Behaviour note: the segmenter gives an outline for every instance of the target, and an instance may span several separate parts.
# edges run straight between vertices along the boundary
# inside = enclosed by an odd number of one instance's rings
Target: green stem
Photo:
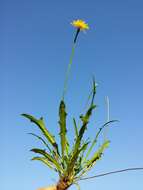
[[[74,39],[71,53],[69,62],[66,74],[65,78],[64,85],[63,93],[62,100],[64,100],[65,94],[66,94],[68,81],[71,68],[71,67],[73,60],[75,49],[77,38],[79,34],[80,30],[79,28],[78,28],[75,35]]]
[[[64,84],[63,97],[62,99],[64,100],[65,95],[67,90],[67,85],[68,81],[71,68],[71,67],[73,60],[75,49],[75,42],[72,47],[72,50],[69,63],[68,66],[65,79]]]

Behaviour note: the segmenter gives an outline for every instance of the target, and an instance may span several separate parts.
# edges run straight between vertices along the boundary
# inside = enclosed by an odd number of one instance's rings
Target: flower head
[[[71,24],[78,29],[82,30],[86,30],[90,28],[89,27],[88,24],[84,23],[86,22],[82,20],[74,20]]]

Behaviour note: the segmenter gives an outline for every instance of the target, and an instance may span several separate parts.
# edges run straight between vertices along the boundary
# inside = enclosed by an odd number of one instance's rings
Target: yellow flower
[[[74,20],[71,24],[75,27],[81,30],[85,30],[89,29],[89,28],[88,24],[84,23],[86,22],[82,20]]]

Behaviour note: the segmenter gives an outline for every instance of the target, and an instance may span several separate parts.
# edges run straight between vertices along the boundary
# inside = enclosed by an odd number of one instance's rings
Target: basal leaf
[[[66,107],[64,102],[63,99],[60,103],[59,112],[59,119],[60,131],[59,135],[60,133],[61,143],[62,156],[64,159],[65,151],[67,155],[68,153],[68,145],[69,147],[68,142],[66,135],[67,131],[66,126],[66,115],[67,115],[66,111]]]
[[[78,137],[78,130],[75,118],[73,118],[73,121],[75,133],[76,140]]]
[[[50,152],[52,152],[49,146],[42,137],[39,136],[33,133],[28,133],[28,134],[33,136],[42,141],[45,146],[47,147]]]
[[[57,160],[54,159],[56,158],[54,158],[44,150],[36,148],[35,148],[31,150],[32,152],[37,153],[43,155],[46,159],[47,157],[48,161],[50,161],[56,168],[59,172],[62,172],[63,170],[61,166],[60,165]]]
[[[23,114],[21,115],[28,119],[32,122],[36,124],[39,128],[50,144],[56,149],[56,150],[58,154],[58,146],[54,138],[54,137],[48,130],[45,126],[43,118],[37,119],[31,115],[25,114]]]
[[[30,160],[35,160],[40,161],[50,168],[51,169],[55,171],[57,171],[51,162],[49,162],[47,158],[43,157],[34,157]]]
[[[68,174],[72,171],[74,167],[76,162],[77,162],[77,159],[80,153],[85,150],[89,143],[84,143],[78,151],[73,154],[70,161],[68,166],[67,171]]]
[[[70,169],[68,170],[71,170],[73,164],[72,163],[74,159],[74,162],[76,162],[78,158],[80,148],[81,142],[82,139],[86,129],[87,129],[87,125],[92,114],[92,111],[97,107],[94,104],[94,98],[96,93],[96,89],[95,80],[93,80],[93,84],[92,97],[90,106],[87,111],[85,115],[81,115],[80,117],[82,121],[82,125],[78,133],[78,135],[76,139],[75,145],[74,145],[72,153],[71,160],[70,162],[71,166],[69,166]]]
[[[87,161],[86,166],[87,168],[91,168],[93,165],[94,163],[95,165],[96,161],[100,159],[105,149],[109,146],[110,142],[108,139],[107,141],[105,141],[97,151],[98,152],[95,152],[91,159]]]
[[[82,116],[82,126],[79,131],[78,136],[75,143],[73,154],[77,154],[76,153],[78,150],[80,146],[82,138],[83,138],[84,133],[87,128],[87,125],[89,121],[89,119],[92,113],[92,110],[97,106],[92,105],[89,109],[85,115],[86,116]]]
[[[95,137],[95,138],[92,143],[84,159],[86,162],[86,160],[94,147],[97,141],[100,134],[105,127],[114,122],[117,122],[119,120],[112,120],[110,121],[109,121],[102,125],[99,129]]]

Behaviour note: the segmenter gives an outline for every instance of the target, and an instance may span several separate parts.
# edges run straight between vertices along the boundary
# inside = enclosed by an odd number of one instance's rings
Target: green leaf
[[[86,160],[94,147],[97,141],[100,134],[105,127],[114,122],[117,122],[119,120],[113,120],[109,121],[102,125],[99,129],[95,137],[95,138],[92,143],[84,159],[85,162]]]
[[[59,119],[60,131],[59,135],[60,133],[61,143],[62,157],[64,158],[65,154],[65,150],[67,155],[68,153],[68,149],[69,145],[68,142],[66,135],[67,131],[66,126],[66,115],[67,115],[66,111],[66,107],[64,102],[63,99],[60,103],[59,112]]]
[[[79,131],[78,137],[77,137],[74,149],[73,154],[77,154],[76,153],[78,150],[80,146],[81,141],[83,137],[84,133],[87,128],[87,125],[89,121],[89,119],[92,113],[92,110],[97,106],[93,105],[88,109],[88,110],[86,114],[84,114],[86,115],[81,117],[83,123],[82,126]]]
[[[50,161],[56,168],[60,173],[64,171],[63,170],[62,168],[58,162],[58,160],[57,162],[55,158],[54,158],[44,150],[36,148],[35,148],[31,150],[32,152],[37,153],[43,155],[46,159],[47,157],[48,161]]]
[[[43,157],[34,157],[30,160],[34,161],[35,160],[40,161],[50,168],[51,169],[55,171],[57,171],[53,165],[53,164],[48,161],[47,158]]]
[[[92,84],[92,88],[91,92],[90,92],[85,105],[84,108],[85,110],[88,106],[88,104],[91,98],[91,104],[93,104],[96,92],[97,83],[96,85],[95,80],[94,76],[93,75]]]
[[[80,179],[81,175],[82,176],[90,170],[94,165],[95,163],[96,165],[96,161],[100,159],[104,151],[109,145],[110,141],[109,142],[108,140],[104,142],[100,147],[94,154],[91,159],[87,161],[85,165],[84,164],[83,169],[80,175],[76,177],[78,178],[76,179]]]
[[[72,172],[73,168],[74,168],[75,164],[77,161],[77,159],[80,153],[86,149],[89,143],[88,141],[88,143],[84,143],[78,151],[74,152],[74,154],[73,154],[71,159],[67,168],[67,174],[71,174],[69,173]]]
[[[73,118],[73,121],[75,133],[76,140],[78,137],[78,130],[75,118]]]
[[[80,155],[78,155],[78,157],[75,168],[74,171],[75,169],[75,175],[77,175],[83,168],[82,159],[83,161],[84,155],[84,154],[90,142],[90,141],[83,143],[82,148],[80,149],[82,149],[80,153]]]
[[[93,83],[92,92],[92,96],[91,103],[89,108],[84,116],[82,114],[80,117],[82,121],[82,127],[80,129],[79,134],[77,140],[77,144],[79,147],[80,142],[87,127],[87,125],[92,114],[92,112],[96,107],[96,105],[94,105],[94,100],[96,92],[96,87],[95,80],[93,77]]]
[[[70,169],[73,168],[73,159],[75,164],[76,160],[77,161],[79,153],[81,142],[82,139],[86,129],[87,129],[87,125],[92,114],[92,111],[97,107],[94,104],[94,98],[96,93],[96,89],[95,80],[93,79],[92,97],[90,106],[85,115],[83,116],[82,114],[80,117],[82,121],[82,125],[80,129],[77,137],[76,140],[75,144],[73,148],[71,159],[70,163],[68,167],[68,170],[72,170]]]
[[[39,128],[50,144],[56,149],[56,150],[58,154],[58,146],[54,138],[54,136],[52,136],[50,132],[49,132],[45,126],[43,119],[44,118],[37,119],[31,115],[25,114],[23,114],[21,115],[28,119],[32,122],[36,124]]]
[[[51,153],[52,151],[49,146],[42,137],[39,136],[33,133],[28,133],[28,134],[33,136],[42,141],[44,145],[45,145],[48,149]]]
[[[92,92],[93,90],[92,96],[91,105],[93,105],[96,92],[96,90],[97,84],[96,86],[94,75],[93,77],[93,83]]]
[[[99,151],[95,152],[91,159],[87,161],[86,166],[87,168],[91,168],[93,165],[94,163],[95,165],[96,161],[100,159],[105,149],[109,146],[110,142],[109,140],[108,140],[104,142],[98,150]]]

